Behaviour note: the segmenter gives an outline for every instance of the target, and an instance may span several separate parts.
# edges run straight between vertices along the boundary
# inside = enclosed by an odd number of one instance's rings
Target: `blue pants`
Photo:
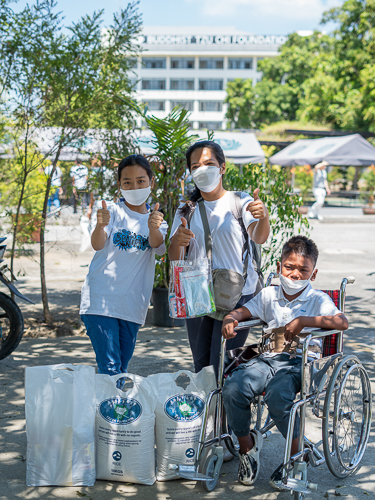
[[[203,368],[207,366],[213,365],[217,378],[221,344],[221,340],[222,336],[221,331],[223,322],[212,318],[208,316],[196,317],[198,318],[187,319],[186,323],[189,341],[194,363],[195,373],[197,373]],[[227,341],[226,346],[227,350],[243,347],[245,343],[250,329],[249,328],[238,331],[236,337]],[[247,303],[253,297],[253,293],[241,297],[235,308],[236,309]]]
[[[133,322],[99,315],[83,314],[81,318],[85,325],[89,337],[96,355],[96,359],[99,373],[104,374],[114,375],[127,372],[128,364],[133,354],[137,337],[138,331],[141,325]]]
[[[278,429],[285,438],[287,434],[290,411],[293,405],[296,395],[301,389],[301,357],[291,359],[288,354],[279,354],[272,357],[261,356],[237,367],[226,380],[223,389],[223,398],[229,425],[237,437],[242,437],[248,435],[250,431],[251,411],[250,405],[256,397],[265,393],[264,400],[268,407],[269,415],[274,421]],[[297,415],[294,430],[293,439],[299,436],[299,419]]]
[[[48,205],[48,211],[52,210],[51,209],[52,203],[56,209],[57,208],[60,207],[59,192],[59,187],[56,188],[52,187],[51,190],[51,192],[54,188],[55,190],[50,196],[48,200],[47,207]]]

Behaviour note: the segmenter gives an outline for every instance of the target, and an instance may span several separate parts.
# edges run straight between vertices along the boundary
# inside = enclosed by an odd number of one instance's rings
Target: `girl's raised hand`
[[[253,196],[254,200],[247,205],[246,210],[250,212],[254,218],[261,220],[261,219],[265,218],[268,214],[268,213],[267,209],[263,203],[259,198],[259,188],[256,188],[253,193]]]
[[[148,225],[149,229],[154,230],[158,230],[163,222],[164,216],[162,212],[158,211],[160,204],[156,203],[154,208],[150,215],[149,216]]]
[[[101,227],[102,228],[106,227],[109,223],[110,219],[110,213],[107,209],[106,201],[102,200],[102,209],[98,209],[97,212],[97,227]]]

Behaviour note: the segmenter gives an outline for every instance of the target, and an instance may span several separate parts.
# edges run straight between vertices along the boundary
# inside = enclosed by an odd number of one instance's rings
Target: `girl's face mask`
[[[124,198],[130,205],[135,206],[139,206],[146,202],[149,197],[151,193],[151,185],[146,188],[136,189],[132,190],[128,190],[120,189],[121,193]]]
[[[208,166],[203,166],[196,169],[191,174],[194,182],[200,191],[205,192],[210,192],[214,190],[218,185],[220,181],[221,177],[220,169],[214,165],[206,165]]]

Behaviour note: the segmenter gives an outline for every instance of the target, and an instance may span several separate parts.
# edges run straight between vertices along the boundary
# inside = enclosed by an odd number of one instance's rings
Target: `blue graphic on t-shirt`
[[[113,237],[113,244],[118,247],[122,250],[127,250],[133,248],[144,251],[147,250],[151,250],[151,245],[150,247],[148,238],[142,236],[125,229],[116,232]]]

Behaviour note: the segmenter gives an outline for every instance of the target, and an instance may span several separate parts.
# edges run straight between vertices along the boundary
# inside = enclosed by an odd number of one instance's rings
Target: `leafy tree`
[[[253,108],[255,95],[251,78],[246,80],[238,78],[227,83],[227,95],[224,102],[228,104],[226,115],[226,117],[230,122],[233,128],[253,128],[255,125],[253,121]]]

